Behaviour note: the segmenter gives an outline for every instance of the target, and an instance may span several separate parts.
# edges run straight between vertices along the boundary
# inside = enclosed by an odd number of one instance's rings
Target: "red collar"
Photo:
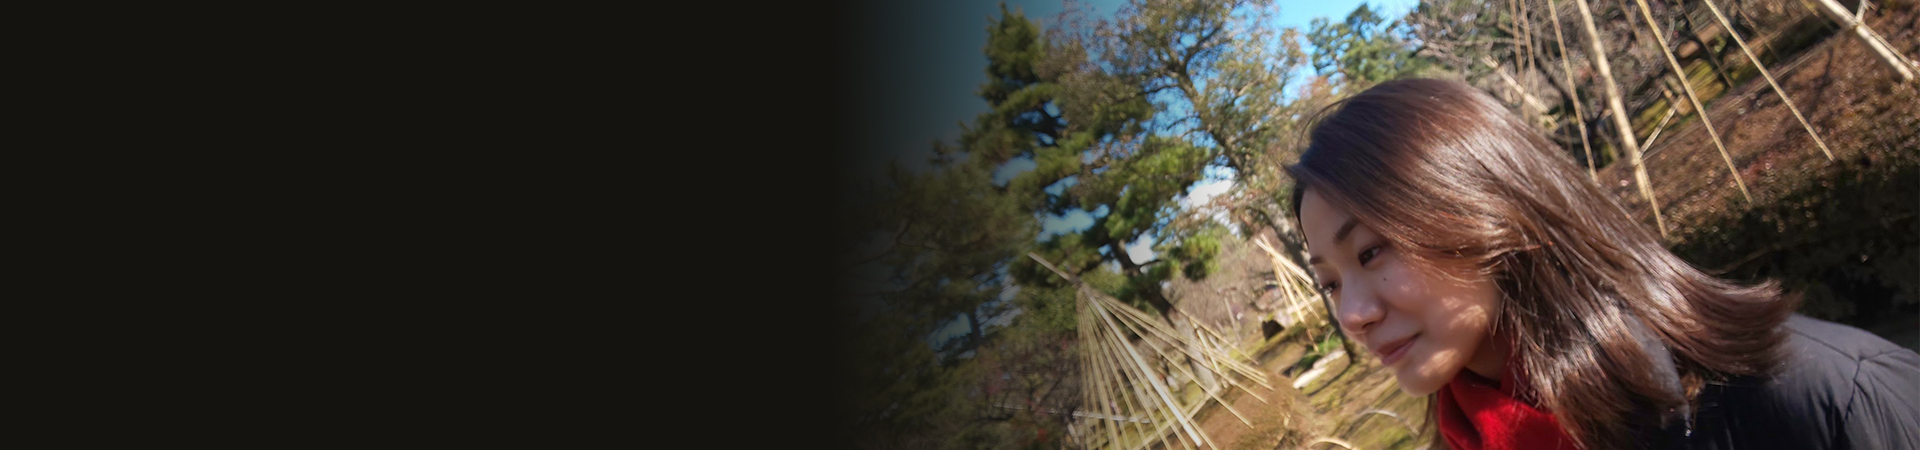
[[[1576,449],[1571,438],[1565,434],[1552,414],[1517,398],[1529,396],[1521,395],[1524,383],[1516,381],[1515,370],[1508,370],[1498,382],[1462,369],[1459,375],[1436,393],[1436,420],[1441,434],[1451,448],[1458,450]]]

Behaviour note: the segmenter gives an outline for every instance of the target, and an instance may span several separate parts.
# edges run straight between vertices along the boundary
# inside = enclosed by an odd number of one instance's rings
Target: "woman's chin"
[[[1419,397],[1429,395],[1437,392],[1441,384],[1433,383],[1429,383],[1423,381],[1413,384],[1404,382],[1398,383],[1402,392],[1410,396]]]
[[[1446,381],[1423,373],[1410,365],[1404,365],[1395,369],[1394,373],[1400,389],[1409,396],[1426,396],[1437,391],[1444,385]]]

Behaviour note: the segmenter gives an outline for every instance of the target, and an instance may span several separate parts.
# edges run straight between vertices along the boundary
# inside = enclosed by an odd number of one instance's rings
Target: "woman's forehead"
[[[1337,230],[1345,227],[1347,223],[1353,219],[1350,213],[1332,204],[1312,190],[1307,190],[1303,196],[1300,213],[1303,230],[1308,232],[1310,241],[1322,237],[1330,239]],[[1313,236],[1320,233],[1325,236]]]

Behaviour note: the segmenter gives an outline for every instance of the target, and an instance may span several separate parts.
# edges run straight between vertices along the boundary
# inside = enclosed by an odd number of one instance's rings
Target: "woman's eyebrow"
[[[1338,229],[1335,235],[1335,244],[1342,244],[1348,237],[1357,224],[1357,217],[1349,217],[1345,223]]]
[[[1335,245],[1343,243],[1349,237],[1351,232],[1357,224],[1357,217],[1349,217],[1337,230],[1335,236]],[[1323,258],[1316,255],[1309,258],[1309,265],[1319,264],[1323,262]]]

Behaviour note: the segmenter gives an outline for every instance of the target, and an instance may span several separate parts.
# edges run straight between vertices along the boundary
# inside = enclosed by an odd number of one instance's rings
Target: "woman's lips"
[[[1376,354],[1381,360],[1383,365],[1391,365],[1404,357],[1414,340],[1418,334],[1403,339],[1386,344],[1380,347],[1376,350]]]

